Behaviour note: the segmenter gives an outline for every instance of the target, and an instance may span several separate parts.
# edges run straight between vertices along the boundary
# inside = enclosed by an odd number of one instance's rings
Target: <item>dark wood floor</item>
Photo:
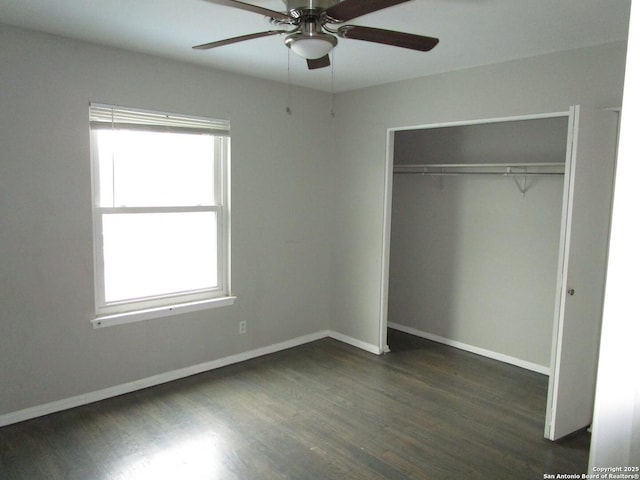
[[[0,476],[3,480],[76,479],[176,480],[233,479],[542,479],[544,473],[586,473],[589,439],[586,431],[556,444],[543,440],[544,415],[547,377],[404,334],[389,331],[390,354],[378,357],[333,340],[327,339],[207,373],[0,429]]]

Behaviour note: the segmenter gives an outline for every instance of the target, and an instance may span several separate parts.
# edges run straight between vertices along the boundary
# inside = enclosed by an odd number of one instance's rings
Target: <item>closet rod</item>
[[[435,176],[450,176],[473,175],[494,175],[508,177],[539,176],[555,176],[564,175],[564,172],[440,172],[418,171],[394,171],[393,174],[411,174]]]
[[[415,174],[437,176],[483,175],[497,175],[509,177],[550,176],[564,175],[564,163],[556,162],[525,162],[521,163],[497,163],[475,164],[398,164],[394,166],[394,173],[403,174]]]
[[[393,168],[401,168],[399,169],[410,168],[519,168],[542,167],[552,168],[562,167],[566,166],[564,162],[530,162],[510,163],[506,163],[441,163],[437,164],[433,163],[423,164],[395,164]]]

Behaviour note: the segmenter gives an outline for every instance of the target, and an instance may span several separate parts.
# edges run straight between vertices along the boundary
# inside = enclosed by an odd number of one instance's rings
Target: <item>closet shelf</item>
[[[521,177],[524,176],[547,176],[564,175],[564,162],[531,162],[529,163],[489,163],[467,164],[416,164],[394,165],[393,170],[393,174],[416,174],[436,176],[473,175],[490,175],[513,176]]]

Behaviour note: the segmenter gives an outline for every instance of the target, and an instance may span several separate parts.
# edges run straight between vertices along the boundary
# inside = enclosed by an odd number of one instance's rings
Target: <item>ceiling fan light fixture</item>
[[[354,25],[343,25],[337,28],[332,25],[342,23],[411,0],[283,0],[286,6],[287,12],[273,10],[239,0],[206,0],[211,3],[223,5],[263,15],[269,19],[270,23],[279,27],[278,29],[238,36],[194,46],[193,49],[204,50],[274,35],[286,34],[285,45],[297,55],[305,59],[309,71],[331,66],[331,60],[328,55],[338,43],[338,38],[353,39],[425,52],[434,48],[440,41],[436,38],[392,30]]]
[[[286,37],[285,44],[295,53],[303,58],[312,60],[323,57],[329,53],[337,44],[337,39],[332,35],[325,33],[315,33],[313,34],[297,32]]]

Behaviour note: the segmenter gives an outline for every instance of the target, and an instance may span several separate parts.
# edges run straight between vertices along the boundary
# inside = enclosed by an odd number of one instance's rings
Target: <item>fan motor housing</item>
[[[317,10],[324,10],[333,6],[337,4],[341,0],[283,0],[288,12],[294,11]]]

